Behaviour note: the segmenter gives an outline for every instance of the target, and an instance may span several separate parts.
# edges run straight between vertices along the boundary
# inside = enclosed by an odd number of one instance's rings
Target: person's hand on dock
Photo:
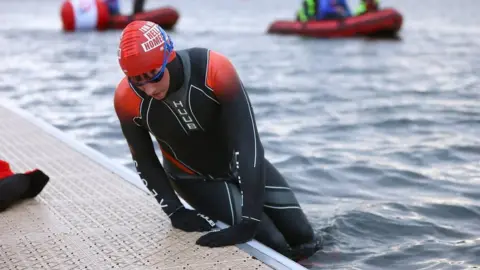
[[[192,232],[196,231],[199,232],[208,231],[215,227],[215,222],[195,210],[189,210],[182,206],[182,207],[177,210],[172,214],[170,216],[171,222],[173,227],[187,232]]]
[[[241,222],[228,228],[219,231],[211,232],[199,238],[196,243],[201,246],[216,247],[220,247],[238,244],[244,243],[254,238],[259,222],[254,220],[247,219],[243,219]]]

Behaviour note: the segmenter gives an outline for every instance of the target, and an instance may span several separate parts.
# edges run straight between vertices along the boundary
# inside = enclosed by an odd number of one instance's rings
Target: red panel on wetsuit
[[[186,167],[178,161],[167,152],[162,149],[162,153],[165,158],[166,158],[176,166],[183,171],[187,173],[192,175],[195,174],[195,173]]]
[[[226,97],[236,93],[239,89],[239,79],[235,69],[231,62],[224,56],[216,52],[209,50],[209,58],[207,66],[207,73],[206,82],[207,86],[213,90],[217,97],[221,96]]]
[[[115,91],[114,104],[115,109],[121,121],[132,121],[133,118],[140,115],[140,111],[141,99],[131,88],[126,78],[123,78]]]

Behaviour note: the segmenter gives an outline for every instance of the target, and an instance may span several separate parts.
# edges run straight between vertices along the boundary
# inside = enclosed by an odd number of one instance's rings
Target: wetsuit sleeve
[[[260,221],[263,210],[265,182],[264,175],[264,150],[259,138],[253,110],[246,92],[240,79],[232,63],[224,56],[209,50],[209,60],[207,76],[207,84],[214,92],[220,103],[221,109],[221,118],[222,124],[225,129],[225,137],[228,140],[229,148],[232,152],[233,158],[232,164],[239,180],[242,197],[242,218]]]
[[[144,183],[161,206],[163,211],[169,216],[182,205],[170,184],[167,176],[155,152],[152,140],[149,131],[134,123],[133,119],[140,115],[140,108],[141,100],[130,88],[126,81],[122,81],[115,92],[114,105],[117,116],[120,122],[122,132],[128,144],[132,158],[135,164],[137,172]]]

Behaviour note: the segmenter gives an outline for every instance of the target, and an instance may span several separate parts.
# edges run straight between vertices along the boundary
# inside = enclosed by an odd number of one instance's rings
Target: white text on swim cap
[[[148,39],[147,41],[142,43],[141,45],[144,51],[147,52],[164,44],[165,41],[164,41],[162,36],[161,33],[157,27],[153,27],[143,34]],[[160,49],[163,50],[163,47]]]
[[[155,23],[151,22],[147,22],[146,24],[142,26],[139,30],[144,33],[145,33],[155,26]]]

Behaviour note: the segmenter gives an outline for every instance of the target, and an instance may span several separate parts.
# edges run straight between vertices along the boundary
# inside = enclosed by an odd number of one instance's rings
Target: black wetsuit
[[[283,253],[288,246],[292,247],[311,242],[315,238],[312,228],[288,184],[276,169],[265,159],[263,147],[257,131],[254,114],[247,94],[233,66],[227,58],[213,51],[201,48],[194,48],[177,52],[177,58],[167,65],[171,78],[170,88],[166,98],[160,101],[150,97],[140,90],[136,89],[125,79],[118,85],[115,97],[115,108],[121,123],[123,133],[128,143],[139,174],[153,193],[167,215],[173,213],[181,204],[174,192],[174,189],[191,205],[200,212],[216,220],[220,220],[230,225],[238,223],[242,219],[262,220],[255,238],[270,247]],[[164,167],[160,164],[154,150],[149,132],[154,135],[160,146],[163,155]]]

